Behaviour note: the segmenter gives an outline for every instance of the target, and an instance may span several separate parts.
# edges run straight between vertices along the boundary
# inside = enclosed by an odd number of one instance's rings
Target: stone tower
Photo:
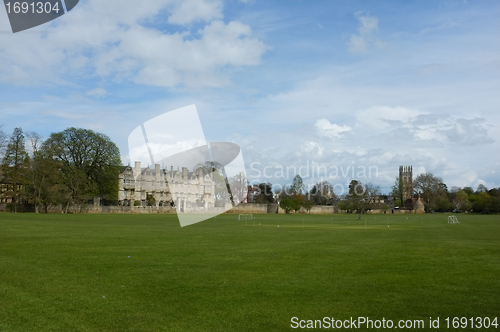
[[[403,186],[403,197],[404,199],[413,197],[412,173],[412,166],[400,166],[399,169],[399,178],[401,182],[402,180]]]

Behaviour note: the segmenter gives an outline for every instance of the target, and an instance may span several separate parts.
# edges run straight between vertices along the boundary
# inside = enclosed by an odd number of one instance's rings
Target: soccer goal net
[[[253,214],[239,214],[238,219],[239,220],[253,220],[254,218],[253,219]]]
[[[448,216],[448,223],[454,224],[459,223],[458,218],[457,220],[456,216],[452,215],[453,216]]]

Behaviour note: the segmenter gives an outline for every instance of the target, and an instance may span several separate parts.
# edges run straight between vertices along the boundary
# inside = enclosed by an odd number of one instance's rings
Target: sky
[[[253,183],[288,184],[298,172],[308,185],[325,179],[334,184],[339,195],[352,178],[379,185],[383,193],[389,193],[401,165],[413,165],[413,176],[429,172],[442,178],[449,188],[484,185],[488,188],[500,187],[500,1],[295,1],[147,0],[82,0],[73,10],[57,19],[34,28],[13,34],[5,10],[0,8],[0,123],[3,131],[10,135],[16,126],[25,132],[36,131],[44,137],[69,127],[86,128],[108,135],[120,149],[123,163],[128,165],[128,136],[139,125],[166,112],[194,104],[197,108],[206,140],[237,143],[241,148],[248,178]]]

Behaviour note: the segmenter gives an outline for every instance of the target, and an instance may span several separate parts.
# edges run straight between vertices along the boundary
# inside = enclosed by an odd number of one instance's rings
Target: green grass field
[[[373,319],[409,320],[422,319],[428,332],[429,317],[440,318],[440,330],[461,330],[446,327],[445,317],[500,317],[500,215],[458,215],[460,224],[447,225],[447,215],[367,215],[357,222],[357,215],[255,215],[256,221],[237,221],[238,215],[224,215],[181,229],[175,215],[156,215],[12,214],[2,213],[0,217],[0,331],[291,331],[291,317],[314,320],[329,317],[343,320],[361,316]],[[482,328],[477,331],[495,330]]]

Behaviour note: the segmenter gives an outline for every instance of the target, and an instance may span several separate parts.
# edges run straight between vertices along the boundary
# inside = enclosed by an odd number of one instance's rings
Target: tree
[[[285,199],[281,200],[279,204],[282,209],[288,214],[293,208],[293,203],[291,199],[289,198],[283,198]]]
[[[414,189],[418,192],[422,194],[427,209],[435,210],[438,206],[439,202],[443,196],[447,198],[447,190],[446,186],[443,182],[442,178],[435,176],[431,173],[425,173],[423,174],[419,174],[413,182]]]
[[[309,196],[313,204],[322,205],[331,204],[336,197],[333,186],[327,181],[323,180],[314,185],[309,192]]]
[[[472,208],[474,212],[481,212],[486,213],[484,212],[489,212],[489,208],[491,204],[491,197],[488,192],[479,192],[475,197],[472,204]]]
[[[475,192],[474,191],[471,187],[464,187],[463,190],[468,194],[466,195],[471,195]]]
[[[455,200],[457,204],[457,208],[462,211],[467,211],[469,210],[471,206],[468,198],[468,194],[462,189],[461,189],[456,193],[456,197]]]
[[[302,205],[300,200],[296,197],[291,200],[292,204],[292,208],[295,212],[296,213],[300,210],[301,206]]]
[[[147,193],[146,202],[148,207],[149,206],[155,206],[156,204],[156,197],[155,199],[154,195]]]
[[[350,209],[355,210],[359,213],[358,220],[361,219],[362,213],[367,210],[370,206],[376,202],[376,200],[380,194],[380,188],[370,183],[364,184],[356,180],[352,180],[349,186],[349,192],[347,196],[348,205]]]
[[[292,196],[291,194],[291,190],[290,185],[285,185],[281,188],[276,188],[275,191],[278,198],[278,202],[279,202],[286,198],[290,198]]]
[[[230,178],[229,180],[231,191],[235,204],[239,204],[241,202],[246,198],[248,193],[247,184],[247,179],[244,173],[242,172],[241,172]]]
[[[477,194],[481,193],[488,192],[488,191],[487,187],[483,184],[479,184],[476,191]]]
[[[303,191],[305,187],[305,186],[301,177],[298,173],[294,178],[292,184],[291,189],[292,193],[301,194]]]
[[[232,202],[234,207],[233,198],[227,194],[231,192],[229,185],[226,181],[226,179],[223,165],[217,162],[206,161],[208,162],[198,164],[195,167],[195,172],[197,172],[201,169],[204,175],[210,175],[214,183],[214,191],[215,201],[214,205],[217,207],[224,207],[227,202]]]
[[[446,196],[441,196],[438,201],[437,205],[437,209],[442,212],[449,211],[452,207],[450,202]]]
[[[45,155],[40,150],[40,146],[42,143],[41,136],[33,131],[26,134],[31,145],[31,155],[27,164],[27,176],[26,193],[30,201],[34,202],[35,208],[35,212],[39,213],[39,205],[44,205],[46,213],[49,204],[57,203],[58,199],[57,196],[61,195],[64,191],[63,187],[58,185],[58,182],[61,177],[60,170],[58,163]]]
[[[86,129],[81,129],[72,127],[58,133],[52,133],[48,139],[42,144],[42,150],[44,154],[53,160],[61,163],[64,183],[68,187],[71,194],[66,204],[67,208],[70,204],[77,202],[88,202],[92,197],[97,196],[107,200],[116,200],[118,193],[118,184],[117,177],[120,171],[119,165],[121,164],[120,153],[116,145],[112,142],[108,136]]]
[[[272,203],[274,200],[272,188],[272,184],[268,183],[262,183],[258,185],[259,189],[259,193],[256,197],[255,200],[257,203],[264,204]]]
[[[2,168],[3,180],[7,187],[6,195],[11,197],[15,212],[17,212],[17,206],[20,200],[22,191],[26,182],[26,168],[28,160],[28,155],[25,149],[25,139],[21,128],[15,128],[11,137],[7,145],[1,167]]]
[[[489,191],[490,199],[489,210],[494,213],[497,214],[499,211],[500,213],[500,188],[495,188],[490,190]]]
[[[3,125],[0,125],[0,162],[2,162],[4,150],[7,144],[7,136],[3,130],[2,129]]]
[[[394,198],[394,202],[395,206],[402,206],[403,202],[404,202],[403,198],[404,194],[404,185],[403,181],[400,177],[396,177],[395,183],[392,187],[392,191],[391,193]],[[398,202],[399,199],[399,204]]]
[[[349,200],[345,199],[343,200],[342,200],[338,203],[338,207],[341,211],[343,210],[347,211],[351,210],[351,208]]]
[[[304,208],[310,213],[311,207],[312,209],[313,204],[311,200],[306,200],[303,204]]]

